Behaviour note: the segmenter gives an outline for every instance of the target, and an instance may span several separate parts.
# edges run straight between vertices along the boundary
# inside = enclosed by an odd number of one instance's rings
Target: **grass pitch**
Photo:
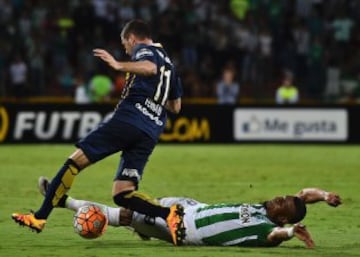
[[[359,188],[360,176],[360,146],[325,145],[321,146],[305,145],[159,145],[155,150],[146,168],[140,190],[155,196],[189,196],[208,203],[229,202],[259,202],[277,195],[293,194],[304,187],[319,187],[338,192],[343,200],[343,205],[337,208],[331,208],[324,203],[308,206],[308,214],[303,223],[307,225],[316,243],[316,249],[312,250],[305,249],[302,243],[294,239],[276,248],[201,247],[174,247],[167,243],[156,240],[142,241],[131,232],[123,228],[109,228],[102,237],[94,240],[84,240],[74,233],[72,227],[72,212],[62,209],[55,209],[50,218],[44,232],[38,234],[30,232],[27,228],[21,228],[10,219],[11,213],[17,211],[27,211],[32,208],[36,210],[40,205],[42,197],[37,190],[37,178],[41,175],[52,177],[74,149],[72,145],[0,145],[0,256],[82,256],[86,257],[103,256],[155,256],[160,257],[177,256],[181,257],[230,256],[278,256],[295,256],[299,257],[312,256],[360,256],[360,192]],[[88,168],[77,177],[70,194],[76,198],[92,200],[112,205],[111,194],[112,179],[116,171],[119,155],[116,154]]]

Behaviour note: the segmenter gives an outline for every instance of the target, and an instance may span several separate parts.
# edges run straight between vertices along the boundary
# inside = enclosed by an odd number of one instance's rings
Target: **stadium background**
[[[357,104],[360,90],[359,22],[360,2],[335,0],[326,1],[242,0],[220,1],[184,0],[133,0],[114,1],[110,0],[70,1],[9,0],[0,2],[0,142],[10,143],[35,142],[72,142],[85,135],[76,132],[87,110],[98,109],[103,115],[117,102],[124,84],[124,74],[115,72],[92,56],[92,49],[98,47],[106,48],[120,60],[127,59],[120,41],[119,34],[124,23],[133,18],[140,18],[148,21],[152,28],[155,40],[162,43],[176,64],[184,85],[184,110],[181,115],[170,118],[167,131],[177,135],[161,141],[168,142],[210,142],[223,143],[247,141],[335,142],[358,143],[357,131],[360,125],[356,118],[358,114]],[[78,110],[81,117],[71,127],[70,137],[49,136],[53,117],[69,110]],[[288,76],[299,90],[300,100],[295,105],[277,105],[275,101],[276,90]],[[223,71],[229,69],[234,73],[234,84],[239,85],[239,92],[229,90],[230,101],[223,103],[217,89],[223,78]],[[93,95],[93,80],[103,75],[111,81],[112,87],[100,100]],[[283,136],[301,125],[308,131],[309,137]],[[247,121],[239,121],[240,116],[234,114],[255,106],[261,108],[250,114]],[[321,110],[312,119],[306,112],[301,112],[303,108]],[[84,107],[78,99],[79,92],[84,92],[89,96]],[[277,111],[266,117],[262,113],[272,107],[276,110],[284,109],[285,114]],[[334,111],[344,111],[343,117],[335,118]],[[292,113],[300,113],[297,121],[292,120]],[[261,128],[262,135],[256,137],[257,127]],[[65,113],[60,122],[67,122]],[[330,110],[324,116],[322,110]],[[15,131],[24,131],[21,136]],[[286,131],[280,125],[289,127]],[[236,133],[246,134],[245,138]],[[280,135],[271,138],[274,133]]]
[[[231,1],[183,0],[0,0],[0,252],[0,256],[155,256],[159,257],[178,256],[272,256],[328,256],[359,256],[360,196],[358,192],[359,172],[359,145],[346,145],[352,142],[358,144],[360,127],[358,105],[359,91],[360,1],[352,0],[235,0]],[[124,23],[134,17],[146,19],[151,23],[156,39],[164,44],[179,68],[184,84],[184,105],[182,114],[171,118],[171,125],[163,136],[163,143],[156,147],[143,178],[141,189],[155,196],[179,195],[193,197],[205,202],[260,202],[276,195],[293,194],[303,187],[314,186],[339,192],[345,204],[335,209],[323,205],[309,206],[309,213],[304,221],[318,246],[312,251],[303,248],[303,244],[295,239],[284,243],[281,247],[268,249],[249,248],[245,249],[216,247],[190,247],[176,248],[161,241],[142,241],[130,231],[119,228],[109,228],[105,235],[94,241],[84,240],[73,232],[71,213],[56,208],[43,233],[36,235],[16,226],[9,217],[13,211],[27,211],[38,206],[42,199],[36,188],[37,178],[44,175],[52,178],[58,167],[73,150],[73,142],[107,114],[117,101],[123,82],[122,75],[111,72],[93,57],[91,52],[94,47],[105,47],[121,59],[126,58],[120,44],[119,33]],[[71,195],[113,205],[110,195],[112,179],[119,157],[114,155],[84,171],[71,191]],[[76,89],[83,83],[87,88],[93,75],[105,72],[112,80],[116,88],[105,102],[81,105],[74,102]],[[235,69],[240,92],[234,104],[219,105],[215,88],[224,67]],[[279,106],[275,104],[275,91],[285,74],[290,72],[294,77],[294,83],[300,90],[300,102],[296,105]],[[9,70],[17,56],[27,68],[27,76],[21,90],[14,90]],[[254,115],[271,129],[257,139],[245,140],[235,133],[235,126],[247,131],[257,131]],[[296,123],[297,111],[301,111],[299,121],[308,131],[307,137],[289,136],[285,130]],[[335,34],[339,25],[342,33]],[[292,144],[306,141],[311,144]],[[178,141],[185,144],[170,144]]]
[[[200,103],[217,103],[215,85],[220,79],[223,68],[229,66],[234,68],[237,81],[240,85],[240,93],[237,98],[237,103],[274,103],[275,90],[281,82],[284,73],[289,72],[294,75],[294,84],[300,89],[300,103],[355,103],[359,97],[360,43],[359,29],[360,9],[360,1],[348,0],[289,0],[243,0],[221,1],[191,0],[84,0],[49,1],[41,0],[2,0],[0,4],[0,101],[8,101],[13,98],[27,100],[31,97],[62,97],[62,101],[72,101],[76,87],[80,83],[87,84],[94,75],[105,72],[113,80],[115,87],[110,97],[116,101],[123,84],[123,76],[110,71],[92,56],[92,48],[101,47],[109,50],[119,59],[127,58],[120,43],[119,34],[124,23],[131,18],[140,18],[148,21],[151,25],[155,39],[163,44],[176,64],[183,80],[185,92],[184,97],[185,101]],[[18,60],[25,63],[28,73],[22,89],[15,90],[8,70]]]

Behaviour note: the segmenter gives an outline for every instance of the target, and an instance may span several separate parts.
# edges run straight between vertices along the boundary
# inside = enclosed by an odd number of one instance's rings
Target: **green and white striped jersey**
[[[260,204],[217,204],[213,205],[204,205],[185,208],[185,214],[184,221],[186,229],[186,233],[185,244],[212,245],[220,245],[253,246],[267,246],[267,236],[277,225],[272,222],[267,218],[265,208]]]

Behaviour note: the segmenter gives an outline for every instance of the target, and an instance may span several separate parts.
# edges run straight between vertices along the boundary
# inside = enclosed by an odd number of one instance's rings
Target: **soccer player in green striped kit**
[[[189,198],[169,197],[157,199],[162,206],[171,206],[175,204],[181,204],[184,208],[185,213],[184,218],[185,234],[184,245],[205,245],[228,246],[260,246],[264,247],[275,246],[294,237],[298,238],[305,243],[306,247],[311,248],[315,246],[310,234],[304,225],[299,222],[306,216],[306,204],[324,201],[329,205],[335,207],[341,204],[341,200],[338,194],[317,188],[305,188],[293,196],[280,196],[260,204],[248,204],[244,203],[232,204],[205,204]],[[110,226],[129,226],[143,238],[157,238],[165,241],[172,242],[171,236],[166,223],[160,218],[154,218],[122,208],[114,208],[101,204],[72,198],[66,195],[64,201],[65,205],[61,206],[75,211],[82,206],[95,204],[100,207],[108,218]],[[39,181],[39,189],[44,194],[49,184],[47,178],[41,177]]]

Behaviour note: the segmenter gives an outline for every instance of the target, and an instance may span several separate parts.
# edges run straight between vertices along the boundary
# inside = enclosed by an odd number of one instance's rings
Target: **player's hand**
[[[314,248],[315,246],[315,244],[311,237],[310,233],[307,230],[305,226],[306,225],[300,224],[302,223],[298,223],[294,225],[294,236],[298,238],[300,240],[304,242],[307,248]]]
[[[326,201],[328,205],[335,207],[336,207],[342,203],[341,200],[340,196],[338,194],[331,192],[329,192],[325,200]]]
[[[119,69],[119,62],[116,61],[112,55],[105,50],[103,49],[93,49],[93,52],[94,56],[98,57],[107,63],[108,63],[108,65],[117,70]]]

